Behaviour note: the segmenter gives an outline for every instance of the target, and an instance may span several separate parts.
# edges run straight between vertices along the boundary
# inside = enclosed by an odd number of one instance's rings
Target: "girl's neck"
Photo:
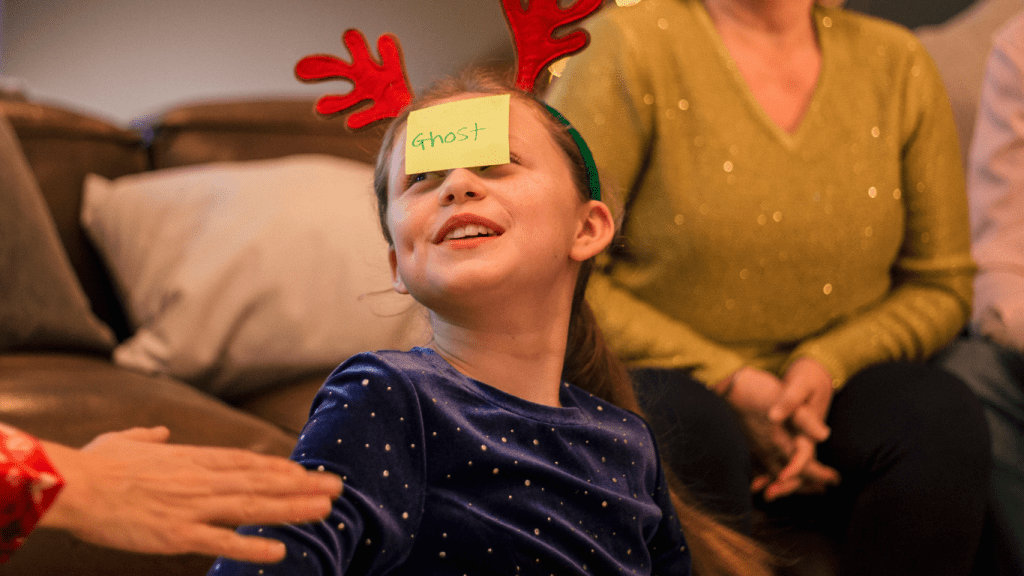
[[[433,340],[429,346],[461,373],[505,392],[534,403],[556,407],[560,406],[559,396],[568,328],[568,313],[563,322],[551,321],[530,324],[523,322],[521,318],[495,322],[492,316],[487,322],[478,324],[453,323],[432,312],[431,317],[434,335]]]

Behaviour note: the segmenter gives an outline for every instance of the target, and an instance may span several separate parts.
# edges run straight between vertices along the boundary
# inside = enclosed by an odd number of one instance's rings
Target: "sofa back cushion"
[[[294,154],[326,154],[373,164],[384,130],[383,126],[356,133],[349,131],[341,120],[327,120],[315,115],[312,100],[254,100],[205,103],[181,107],[165,113],[154,126],[151,150],[153,167],[157,169],[215,162],[268,159]]]
[[[69,262],[35,178],[9,122],[0,115],[0,352],[15,350],[61,349],[109,352],[114,342],[110,329],[96,318]]]
[[[134,132],[118,128],[109,122],[47,104],[13,101],[0,101],[0,113],[7,117],[21,143],[21,147],[35,177],[58,233],[63,248],[95,314],[122,339],[129,334],[124,313],[105,268],[79,223],[83,182],[87,174],[94,173],[113,178],[146,170],[148,162],[142,139]]]

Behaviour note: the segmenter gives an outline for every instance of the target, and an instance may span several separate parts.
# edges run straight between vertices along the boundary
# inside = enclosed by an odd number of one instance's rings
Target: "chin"
[[[417,286],[407,286],[413,298],[429,308],[436,310],[451,308],[453,304],[465,306],[489,302],[501,302],[507,299],[510,284],[507,275],[497,274],[493,267],[489,269],[454,275],[447,275],[443,278]]]

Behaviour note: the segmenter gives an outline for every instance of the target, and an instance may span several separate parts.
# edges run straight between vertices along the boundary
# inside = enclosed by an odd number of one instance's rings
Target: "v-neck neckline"
[[[786,149],[792,151],[799,147],[810,128],[812,116],[819,110],[830,72],[831,37],[823,32],[831,26],[823,23],[823,19],[829,17],[820,15],[821,8],[817,5],[813,8],[812,19],[821,52],[821,64],[811,97],[798,122],[797,128],[792,132],[787,132],[770,117],[744,77],[709,14],[703,0],[693,0],[694,10],[698,19],[704,27],[707,35],[714,45],[736,88],[741,91],[747,104],[753,113]]]

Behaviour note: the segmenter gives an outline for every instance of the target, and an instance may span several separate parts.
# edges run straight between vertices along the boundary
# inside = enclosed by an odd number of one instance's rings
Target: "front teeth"
[[[457,239],[481,235],[490,236],[496,235],[496,233],[490,229],[484,226],[472,224],[468,224],[457,228],[448,233],[445,237],[446,240],[451,239]]]

